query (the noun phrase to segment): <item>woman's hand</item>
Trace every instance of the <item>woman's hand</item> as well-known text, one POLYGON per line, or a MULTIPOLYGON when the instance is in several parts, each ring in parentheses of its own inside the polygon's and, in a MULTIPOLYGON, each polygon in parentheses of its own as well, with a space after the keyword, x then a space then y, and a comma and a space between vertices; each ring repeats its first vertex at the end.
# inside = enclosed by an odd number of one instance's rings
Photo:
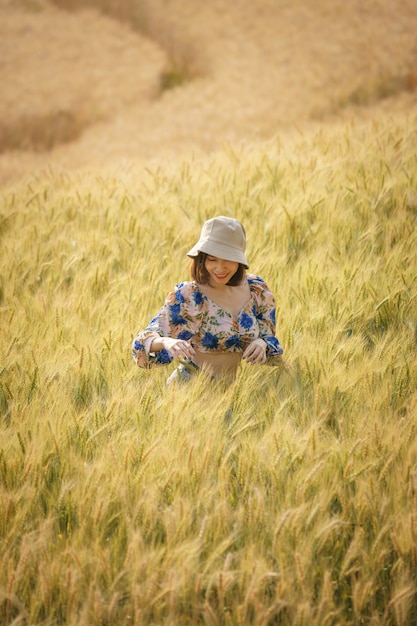
POLYGON ((192 358, 195 354, 195 350, 188 341, 166 337, 165 337, 160 340, 164 349, 166 349, 171 356, 176 359, 187 358, 192 358))
POLYGON ((264 340, 259 338, 250 343, 241 357, 251 364, 262 364, 266 362, 266 352, 267 346, 264 340))

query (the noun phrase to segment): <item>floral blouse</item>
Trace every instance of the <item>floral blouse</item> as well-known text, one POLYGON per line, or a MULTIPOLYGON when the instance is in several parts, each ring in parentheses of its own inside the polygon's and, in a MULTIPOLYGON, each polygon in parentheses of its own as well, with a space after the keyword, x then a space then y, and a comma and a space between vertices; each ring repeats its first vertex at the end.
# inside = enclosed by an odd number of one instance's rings
POLYGON ((140 367, 148 368, 157 365, 164 365, 172 362, 173 358, 165 349, 155 353, 149 353, 149 347, 154 339, 160 337, 171 337, 189 341, 196 351, 205 353, 232 352, 243 352, 252 341, 261 337, 267 344, 267 362, 272 365, 284 351, 275 335, 275 315, 276 307, 274 297, 263 279, 248 273, 247 278, 251 296, 250 300, 243 306, 237 316, 221 307, 203 293, 195 282, 186 281, 176 285, 175 290, 169 293, 162 308, 145 329, 136 335, 132 347, 133 357, 140 367))

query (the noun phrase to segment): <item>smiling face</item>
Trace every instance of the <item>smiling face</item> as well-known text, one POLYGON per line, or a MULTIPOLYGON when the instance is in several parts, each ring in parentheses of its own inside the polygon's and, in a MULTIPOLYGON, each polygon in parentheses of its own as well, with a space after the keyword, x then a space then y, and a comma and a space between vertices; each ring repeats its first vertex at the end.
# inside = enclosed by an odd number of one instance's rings
POLYGON ((239 267, 239 263, 222 259, 208 255, 205 261, 205 268, 209 275, 210 279, 209 284, 214 287, 227 284, 237 271, 239 267))

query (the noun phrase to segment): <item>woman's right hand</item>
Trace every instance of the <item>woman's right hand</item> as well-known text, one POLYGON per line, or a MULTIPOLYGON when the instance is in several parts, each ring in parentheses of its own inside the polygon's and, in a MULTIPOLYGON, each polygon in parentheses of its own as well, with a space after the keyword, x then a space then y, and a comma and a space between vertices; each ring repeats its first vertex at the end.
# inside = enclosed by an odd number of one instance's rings
POLYGON ((176 359, 187 358, 191 358, 195 355, 195 351, 189 342, 184 340, 166 337, 162 337, 161 341, 163 348, 166 349, 171 356, 176 359))

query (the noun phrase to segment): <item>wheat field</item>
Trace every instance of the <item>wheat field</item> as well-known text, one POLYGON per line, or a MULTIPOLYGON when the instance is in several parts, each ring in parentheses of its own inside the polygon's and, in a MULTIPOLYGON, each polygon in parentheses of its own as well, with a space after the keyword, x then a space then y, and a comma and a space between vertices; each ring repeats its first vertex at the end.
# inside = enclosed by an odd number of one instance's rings
POLYGON ((351 0, 236 2, 187 0, 0 0, 0 625, 11 626, 415 626, 417 619, 417 214, 416 4, 411 0, 351 0), (221 213, 241 219, 247 231, 250 271, 263 277, 277 297, 277 334, 286 351, 279 367, 241 366, 237 380, 229 388, 197 376, 186 388, 166 387, 173 366, 147 371, 135 367, 130 348, 133 336, 150 321, 175 283, 189 279, 188 249, 196 241, 203 221, 221 213))
POLYGON ((171 168, 131 171, 112 176, 90 172, 66 174, 49 171, 1 191, 0 488, 0 623, 6 625, 279 625, 411 625, 417 620, 417 357, 416 118, 404 116, 326 129, 284 145, 279 140, 240 150, 230 147, 203 162, 185 161, 171 168), (247 226, 250 269, 267 280, 278 300, 277 333, 286 350, 281 367, 242 366, 238 380, 226 390, 198 377, 185 388, 169 389, 164 384, 171 367, 148 371, 136 369, 130 354, 131 337, 152 318, 170 287, 189 276, 186 252, 207 217, 223 212, 238 217, 247 226))

